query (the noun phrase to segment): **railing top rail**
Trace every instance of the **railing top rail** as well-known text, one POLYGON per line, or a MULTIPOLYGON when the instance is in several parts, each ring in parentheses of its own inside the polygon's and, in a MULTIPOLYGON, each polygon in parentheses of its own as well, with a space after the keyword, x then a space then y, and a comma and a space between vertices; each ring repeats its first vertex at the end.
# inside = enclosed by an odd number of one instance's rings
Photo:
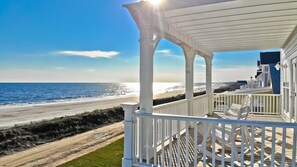
POLYGON ((187 99, 181 99, 183 100, 179 100, 167 103, 154 106, 153 105, 153 109, 158 109, 166 107, 173 105, 175 105, 187 102, 189 100, 187 99))
POLYGON ((275 127, 282 127, 293 128, 297 128, 297 123, 279 122, 262 121, 244 120, 223 119, 221 118, 212 118, 208 117, 208 118, 196 116, 188 116, 178 115, 164 114, 150 113, 136 112, 132 115, 133 117, 150 118, 164 119, 171 120, 187 121, 192 122, 202 122, 213 123, 218 124, 216 123, 231 124, 243 125, 252 126, 250 125, 256 126, 275 127))
POLYGON ((243 96, 246 95, 251 94, 252 96, 256 96, 254 95, 259 96, 280 96, 280 94, 253 94, 249 93, 245 94, 241 93, 228 94, 224 93, 214 93, 214 95, 225 95, 230 96, 243 95, 243 96))
POLYGON ((203 98, 209 96, 206 94, 202 95, 201 95, 193 97, 193 100, 203 98))
POLYGON ((253 96, 282 96, 279 94, 250 94, 253 96))

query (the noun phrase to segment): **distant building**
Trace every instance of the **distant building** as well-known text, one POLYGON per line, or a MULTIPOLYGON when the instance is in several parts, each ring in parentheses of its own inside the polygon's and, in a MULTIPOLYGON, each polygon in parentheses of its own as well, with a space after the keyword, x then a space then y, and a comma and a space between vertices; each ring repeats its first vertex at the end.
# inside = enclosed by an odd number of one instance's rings
POLYGON ((280 71, 275 68, 276 64, 280 62, 280 52, 261 52, 260 55, 260 60, 257 61, 257 65, 258 67, 257 73, 255 76, 256 80, 258 81, 259 87, 272 87, 273 93, 275 94, 279 94, 280 92, 280 71))
POLYGON ((243 80, 238 80, 237 83, 237 85, 241 86, 246 85, 247 85, 247 81, 243 80))

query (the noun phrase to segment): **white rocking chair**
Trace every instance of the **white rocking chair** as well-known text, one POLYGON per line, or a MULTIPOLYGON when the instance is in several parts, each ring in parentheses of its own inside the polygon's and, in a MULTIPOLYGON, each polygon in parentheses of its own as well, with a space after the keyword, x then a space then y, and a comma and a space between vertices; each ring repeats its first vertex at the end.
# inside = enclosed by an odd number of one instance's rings
MULTIPOLYGON (((238 161, 240 160, 241 142, 238 144, 237 140, 236 140, 239 135, 240 137, 241 131, 241 126, 237 125, 229 126, 231 125, 225 125, 225 127, 223 130, 222 124, 212 125, 212 126, 208 126, 207 132, 203 139, 202 144, 198 146, 199 151, 203 152, 205 151, 206 156, 221 161, 223 156, 226 162, 230 162, 232 160, 231 156, 234 156, 234 161, 238 161), (228 157, 226 155, 221 155, 215 154, 215 158, 213 155, 212 151, 216 151, 214 150, 210 151, 206 149, 208 137, 211 132, 214 132, 215 140, 216 143, 222 146, 222 149, 225 148, 224 150, 233 150, 232 155, 228 157), (225 136, 223 136, 223 131, 225 131, 225 136), (222 145, 224 142, 224 146, 222 145)), ((247 117, 250 110, 250 106, 245 103, 246 104, 240 105, 238 105, 234 104, 232 109, 228 110, 233 112, 232 113, 231 115, 227 115, 231 113, 229 112, 222 118, 229 119, 246 120, 247 117)), ((245 135, 245 141, 244 143, 245 147, 245 151, 242 153, 244 154, 248 152, 250 147, 249 144, 250 136, 248 131, 246 127, 244 137, 245 135)))
MULTIPOLYGON (((242 114, 249 114, 251 108, 250 107, 252 102, 252 98, 250 93, 249 95, 245 96, 243 99, 241 104, 237 104, 233 103, 230 107, 225 109, 224 111, 224 115, 228 117, 229 116, 237 117, 238 118, 239 111, 241 108, 248 107, 247 112, 243 112, 242 114)), ((243 115, 241 116, 242 118, 240 119, 247 119, 247 115, 243 115)))

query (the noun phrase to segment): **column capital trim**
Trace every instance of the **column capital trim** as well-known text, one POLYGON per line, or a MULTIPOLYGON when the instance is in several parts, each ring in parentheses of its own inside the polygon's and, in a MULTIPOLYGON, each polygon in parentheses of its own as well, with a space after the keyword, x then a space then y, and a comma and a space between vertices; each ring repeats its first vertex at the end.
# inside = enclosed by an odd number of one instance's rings
POLYGON ((181 45, 180 45, 183 50, 186 61, 192 61, 190 62, 194 61, 194 60, 196 56, 196 51, 192 48, 187 45, 183 44, 181 45))
POLYGON ((211 63, 214 57, 214 54, 212 54, 212 55, 207 57, 203 56, 203 58, 204 58, 206 63, 210 62, 211 63))

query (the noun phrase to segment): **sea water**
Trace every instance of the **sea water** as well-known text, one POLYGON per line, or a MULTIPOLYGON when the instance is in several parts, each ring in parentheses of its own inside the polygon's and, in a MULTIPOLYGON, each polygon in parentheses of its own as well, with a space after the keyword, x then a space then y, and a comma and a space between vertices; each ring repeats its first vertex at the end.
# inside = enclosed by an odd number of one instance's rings
MULTIPOLYGON (((135 96, 139 95, 139 83, 0 83, 0 107, 15 106, 19 106, 37 104, 52 103, 67 102, 76 101, 99 100, 111 98, 117 98, 122 97, 135 96)), ((153 83, 153 90, 154 94, 156 94, 170 91, 184 89, 183 84, 179 83, 153 83)), ((196 83, 195 86, 196 91, 201 91, 206 88, 204 83, 196 83)), ((225 84, 223 83, 218 83, 213 86, 218 87, 225 84)))

